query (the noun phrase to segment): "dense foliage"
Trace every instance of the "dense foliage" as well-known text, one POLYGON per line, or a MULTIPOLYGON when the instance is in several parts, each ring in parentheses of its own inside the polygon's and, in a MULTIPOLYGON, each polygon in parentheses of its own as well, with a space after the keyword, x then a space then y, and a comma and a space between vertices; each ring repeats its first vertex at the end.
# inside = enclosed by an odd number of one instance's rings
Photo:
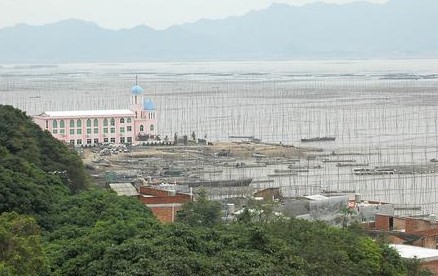
POLYGON ((0 215, 0 275, 32 275, 44 273, 47 271, 47 264, 41 243, 40 229, 33 218, 12 212, 13 213, 4 213, 0 215))
POLYGON ((164 225, 157 222, 148 208, 134 198, 120 197, 110 192, 94 189, 86 189, 88 181, 79 158, 65 146, 51 137, 49 133, 41 131, 24 113, 7 106, 0 107, 0 275, 341 275, 403 275, 407 272, 399 255, 392 249, 383 244, 377 243, 357 231, 330 227, 324 224, 292 219, 286 220, 268 216, 269 207, 257 213, 258 219, 251 218, 251 213, 244 213, 240 219, 234 222, 223 223, 220 218, 220 205, 201 196, 199 200, 185 205, 178 217, 179 223, 164 225))
POLYGON ((60 141, 53 138, 49 132, 43 131, 23 112, 10 106, 0 105, 0 164, 13 172, 28 174, 39 173, 33 171, 37 168, 47 173, 56 174, 63 184, 73 192, 77 192, 85 188, 88 183, 87 175, 83 169, 82 161, 78 158, 76 153, 70 150, 60 141))

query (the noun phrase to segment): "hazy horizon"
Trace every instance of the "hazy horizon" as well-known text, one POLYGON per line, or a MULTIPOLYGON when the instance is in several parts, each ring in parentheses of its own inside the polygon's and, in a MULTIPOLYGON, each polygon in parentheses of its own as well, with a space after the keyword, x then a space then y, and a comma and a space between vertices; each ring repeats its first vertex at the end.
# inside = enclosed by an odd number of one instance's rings
POLYGON ((155 0, 151 1, 131 0, 123 2, 107 2, 103 0, 88 1, 84 0, 73 1, 63 0, 42 0, 38 1, 18 0, 0 2, 0 29, 20 24, 35 25, 44 25, 67 19, 75 19, 93 22, 103 28, 114 30, 130 28, 141 25, 145 25, 158 30, 166 29, 175 25, 194 22, 204 19, 221 19, 234 16, 241 16, 251 11, 264 9, 275 3, 282 3, 294 6, 301 6, 317 2, 344 4, 355 2, 366 2, 382 4, 389 0, 245 0, 235 1, 231 0, 213 1, 187 0, 183 1, 171 0, 155 0))

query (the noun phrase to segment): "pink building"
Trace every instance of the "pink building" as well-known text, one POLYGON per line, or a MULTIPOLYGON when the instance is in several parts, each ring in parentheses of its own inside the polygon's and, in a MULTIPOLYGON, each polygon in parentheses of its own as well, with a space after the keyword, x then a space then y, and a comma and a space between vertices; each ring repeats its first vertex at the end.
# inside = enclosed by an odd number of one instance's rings
POLYGON ((47 111, 33 117, 34 122, 38 124, 42 129, 47 130, 56 138, 70 144, 78 146, 85 145, 91 146, 96 144, 105 143, 128 144, 136 144, 146 140, 155 138, 157 131, 157 114, 155 106, 152 100, 143 98, 143 90, 138 84, 131 88, 131 102, 130 109, 116 110, 98 110, 76 111, 47 111))

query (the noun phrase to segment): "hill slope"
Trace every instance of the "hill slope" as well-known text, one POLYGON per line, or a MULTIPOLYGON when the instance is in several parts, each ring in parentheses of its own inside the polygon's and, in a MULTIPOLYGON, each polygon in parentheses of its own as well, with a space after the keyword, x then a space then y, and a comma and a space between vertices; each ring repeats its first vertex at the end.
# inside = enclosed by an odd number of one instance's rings
POLYGON ((88 184, 88 179, 80 159, 61 142, 52 137, 50 133, 42 131, 25 113, 10 106, 0 105, 0 213, 14 211, 21 213, 40 215, 50 212, 52 206, 58 197, 68 194, 68 188, 72 192, 77 192, 86 188, 88 184))

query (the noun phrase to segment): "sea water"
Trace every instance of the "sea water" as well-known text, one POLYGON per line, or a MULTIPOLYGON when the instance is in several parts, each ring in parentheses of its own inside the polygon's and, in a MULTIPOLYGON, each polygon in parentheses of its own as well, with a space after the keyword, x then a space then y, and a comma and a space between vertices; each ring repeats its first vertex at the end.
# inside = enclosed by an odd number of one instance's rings
MULTIPOLYGON (((129 106, 129 90, 136 82, 145 89, 145 97, 153 100, 157 105, 159 133, 172 139, 174 134, 183 135, 195 132, 198 137, 206 137, 211 141, 226 141, 230 135, 254 136, 266 142, 321 148, 326 153, 342 153, 359 163, 367 163, 370 167, 392 165, 430 165, 430 159, 438 157, 438 60, 424 59, 412 60, 321 60, 226 62, 201 62, 66 64, 0 64, 0 103, 12 105, 25 111, 30 115, 59 110, 124 109, 129 106), (301 138, 336 136, 335 142, 300 143, 301 138)), ((355 175, 350 167, 336 167, 336 163, 323 163, 323 168, 280 179, 265 185, 280 187, 286 196, 318 193, 324 190, 348 190, 361 193, 363 199, 394 203, 402 207, 421 207, 421 214, 436 213, 438 208, 437 172, 417 174, 399 174, 364 176, 355 175)), ((241 169, 227 172, 236 177, 263 177, 272 172, 274 167, 241 169)), ((321 165, 321 160, 301 160, 306 166, 321 165)), ((275 169, 286 169, 277 165, 275 169)))

